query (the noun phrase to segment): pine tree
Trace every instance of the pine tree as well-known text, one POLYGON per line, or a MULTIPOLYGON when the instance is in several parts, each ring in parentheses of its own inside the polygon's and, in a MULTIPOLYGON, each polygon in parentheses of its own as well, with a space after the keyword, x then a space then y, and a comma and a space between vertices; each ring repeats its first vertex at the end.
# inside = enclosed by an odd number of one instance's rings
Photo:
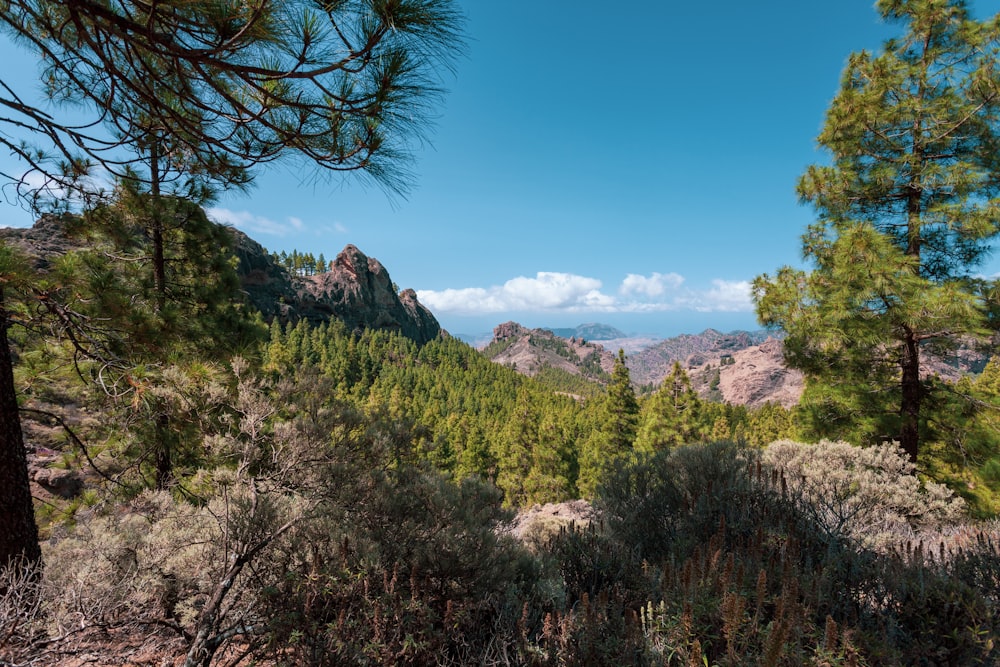
POLYGON ((525 387, 518 391, 515 407, 507 425, 500 437, 497 458, 498 467, 497 486, 504 491, 505 501, 508 505, 519 506, 524 505, 527 498, 525 484, 532 466, 533 454, 538 444, 539 415, 531 396, 525 387))
POLYGON ((636 436, 639 408, 636 396, 632 386, 624 352, 620 349, 613 368, 611 380, 608 385, 607 396, 605 407, 605 425, 603 429, 608 436, 607 443, 609 453, 618 454, 631 450, 636 436))
POLYGON ((695 443, 704 438, 704 431, 701 413, 702 403, 696 392, 692 389, 690 378, 679 363, 675 361, 671 371, 664 379, 659 390, 645 401, 640 417, 641 425, 638 431, 635 445, 637 449, 649 452, 673 446, 695 443))
POLYGON ((607 393, 597 412, 598 420, 582 448, 580 459, 579 487, 582 494, 589 496, 594 493, 604 473, 615 460, 631 452, 635 442, 638 425, 639 406, 630 378, 623 349, 618 352, 607 393))
MULTIPOLYGON (((35 204, 39 192, 52 191, 53 182, 89 197, 103 197, 103 185, 93 186, 111 176, 154 199, 151 209, 156 291, 162 298, 168 279, 165 255, 158 255, 163 175, 170 166, 182 181, 208 174, 234 184, 249 182, 248 170, 291 150, 321 170, 359 170, 391 190, 406 189, 406 172, 399 169, 410 141, 421 132, 427 100, 441 92, 431 80, 435 66, 447 63, 460 47, 458 12, 449 0, 360 3, 269 2, 252 0, 237 7, 219 2, 155 3, 53 3, 46 0, 17 0, 0 4, 0 30, 39 57, 45 89, 55 102, 76 106, 71 115, 60 118, 44 109, 27 105, 5 80, 0 83, 9 92, 0 98, 3 113, 0 143, 22 162, 26 174, 12 178, 18 195, 35 204), (86 178, 97 170, 101 178, 86 178)), ((24 448, 12 426, 0 432, 0 480, 22 474, 12 450, 24 448)), ((24 533, 0 532, 0 553, 38 553, 37 540, 24 533)), ((18 424, 16 402, 0 403, 4 423, 18 424)), ((9 349, 0 353, 0 378, 9 375, 13 361, 9 349)), ((24 502, 2 509, 19 515, 32 513, 24 502)), ((0 300, 0 328, 8 327, 7 303, 0 300)))
POLYGON ((809 274, 787 267, 756 279, 754 293, 761 322, 786 330, 786 361, 807 373, 811 409, 822 419, 865 425, 863 433, 845 433, 866 441, 888 436, 898 440, 912 461, 917 460, 932 387, 920 377, 920 358, 927 345, 952 346, 960 335, 982 335, 987 322, 982 287, 973 276, 1000 230, 1000 81, 996 53, 1000 43, 1000 18, 981 23, 971 20, 962 0, 879 0, 877 7, 884 20, 905 25, 903 37, 887 41, 881 54, 857 53, 850 57, 839 92, 831 106, 819 142, 833 156, 830 166, 811 166, 798 184, 799 197, 815 206, 819 218, 803 237, 804 254, 816 267, 809 274))

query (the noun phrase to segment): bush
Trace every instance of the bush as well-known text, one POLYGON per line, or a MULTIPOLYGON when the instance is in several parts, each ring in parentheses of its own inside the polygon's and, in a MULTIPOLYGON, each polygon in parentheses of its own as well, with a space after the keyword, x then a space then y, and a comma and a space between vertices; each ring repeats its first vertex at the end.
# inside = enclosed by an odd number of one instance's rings
POLYGON ((774 442, 763 451, 763 463, 781 474, 790 492, 806 512, 830 535, 844 535, 868 547, 884 548, 913 539, 919 531, 939 529, 943 525, 959 521, 963 517, 964 503, 942 485, 929 481, 921 483, 914 473, 915 468, 900 448, 892 444, 861 448, 842 442, 823 441, 814 445, 786 441, 774 442))
MULTIPOLYGON (((959 554, 948 561, 929 559, 920 548, 875 552, 821 520, 825 516, 786 480, 761 465, 756 451, 723 444, 684 447, 623 464, 607 477, 596 502, 607 530, 583 552, 609 555, 594 568, 603 573, 628 573, 627 564, 640 568, 645 577, 606 576, 588 589, 591 599, 620 600, 625 616, 639 612, 646 640, 643 659, 661 664, 723 664, 812 665, 993 664, 1000 652, 991 639, 998 626, 997 584, 991 580, 999 569, 996 551, 980 546, 976 556, 959 554), (649 596, 646 606, 634 607, 636 590, 649 596)), ((921 502, 907 505, 899 501, 889 509, 911 508, 917 526, 932 526, 955 507, 947 500, 939 505, 917 496, 921 502)), ((898 478, 892 499, 913 487, 898 478)), ((865 485, 846 483, 847 490, 858 493, 865 485)), ((573 562, 588 563, 581 554, 573 562)))
POLYGON ((471 478, 457 485, 435 473, 405 466, 368 476, 368 491, 342 506, 347 512, 336 512, 312 522, 296 541, 274 551, 269 576, 258 584, 267 592, 263 604, 271 645, 285 658, 292 656, 310 665, 378 663, 481 663, 496 646, 516 647, 517 625, 524 603, 552 606, 562 601, 558 588, 544 594, 538 561, 498 527, 511 519, 509 513, 501 508, 502 493, 471 478))

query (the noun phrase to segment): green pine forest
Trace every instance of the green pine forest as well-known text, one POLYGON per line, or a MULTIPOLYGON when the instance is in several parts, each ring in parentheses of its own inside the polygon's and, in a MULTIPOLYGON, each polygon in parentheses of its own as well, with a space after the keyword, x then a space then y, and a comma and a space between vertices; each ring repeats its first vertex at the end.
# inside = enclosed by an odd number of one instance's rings
MULTIPOLYGON (((30 178, 13 179, 20 200, 57 218, 71 245, 40 258, 4 241, 0 254, 0 664, 367 665, 988 665, 1000 663, 1000 362, 995 354, 982 373, 950 383, 922 372, 921 359, 969 346, 996 352, 998 283, 976 272, 1000 232, 1000 19, 972 22, 961 0, 879 0, 875 9, 900 31, 879 53, 852 54, 819 140, 831 162, 808 168, 797 189, 817 217, 802 238, 809 271, 785 267, 756 278, 752 291, 761 323, 785 331, 786 363, 805 372, 807 388, 799 406, 749 408, 701 398, 679 362, 656 387, 635 388, 622 351, 609 375, 587 358, 585 378, 548 368, 529 379, 446 334, 421 345, 394 332, 349 330, 341 321, 266 320, 241 293, 233 235, 203 212, 220 190, 248 188, 254 172, 288 151, 332 171, 355 171, 396 192, 407 187, 399 134, 419 133, 419 113, 441 93, 427 81, 462 51, 461 16, 449 0, 289 3, 277 14, 273 2, 61 3, 15 0, 0 5, 3 33, 46 57, 45 93, 60 102, 75 94, 113 139, 0 97, 9 112, 27 114, 31 141, 0 141, 51 186, 32 191, 30 178), (114 181, 106 190, 87 177, 99 169, 114 181), (32 499, 29 481, 60 491, 32 499), (547 502, 573 514, 531 514, 547 502), (348 53, 337 66, 312 67, 335 53, 348 53)), ((287 272, 305 277, 328 271, 328 259, 298 250, 271 255, 287 272)))

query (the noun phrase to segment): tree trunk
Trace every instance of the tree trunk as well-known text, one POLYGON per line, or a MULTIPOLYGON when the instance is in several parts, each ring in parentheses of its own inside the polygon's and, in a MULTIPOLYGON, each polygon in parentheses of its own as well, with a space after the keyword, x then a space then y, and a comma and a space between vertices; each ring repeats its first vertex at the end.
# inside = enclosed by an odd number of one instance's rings
POLYGON ((0 567, 22 557, 32 564, 41 562, 41 554, 28 477, 27 460, 23 439, 13 373, 13 359, 9 344, 7 332, 10 322, 4 299, 3 288, 0 284, 0 567))
MULTIPOLYGON (((158 315, 162 315, 166 304, 166 276, 159 168, 159 148, 158 139, 154 137, 150 149, 150 170, 151 206, 150 215, 152 230, 152 255, 155 301, 158 315)), ((173 478, 172 465, 172 456, 169 437, 169 416, 165 413, 156 416, 155 445, 156 489, 166 489, 173 478)))
POLYGON ((166 298, 166 275, 162 213, 161 209, 158 141, 154 138, 150 151, 150 178, 152 202, 151 214, 153 257, 154 286, 158 311, 162 312, 165 306, 166 298))
POLYGON ((906 453, 910 461, 916 465, 919 449, 919 419, 923 394, 923 389, 919 374, 919 344, 914 334, 909 328, 905 328, 901 365, 901 393, 900 414, 901 418, 900 445, 906 453))
POLYGON ((169 427, 169 416, 165 414, 158 414, 155 419, 155 447, 156 489, 161 490, 167 489, 174 478, 169 427))

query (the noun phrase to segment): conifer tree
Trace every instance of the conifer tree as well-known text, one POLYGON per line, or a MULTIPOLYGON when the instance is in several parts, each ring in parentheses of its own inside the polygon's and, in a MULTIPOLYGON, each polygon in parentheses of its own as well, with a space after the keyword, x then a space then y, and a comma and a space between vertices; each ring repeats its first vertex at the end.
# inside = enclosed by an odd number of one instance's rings
POLYGON ((616 454, 625 452, 631 449, 636 437, 639 408, 626 363, 624 351, 620 349, 613 368, 611 380, 608 385, 607 398, 605 406, 605 424, 604 431, 608 437, 607 444, 610 451, 616 454))
POLYGON ((522 387, 518 392, 515 406, 507 425, 500 437, 497 458, 498 467, 497 486, 504 491, 505 501, 508 505, 519 506, 524 504, 527 498, 525 484, 532 466, 532 462, 538 442, 539 414, 527 389, 522 387))
MULTIPOLYGON (((358 171, 393 191, 405 190, 409 178, 404 166, 410 141, 421 133, 429 101, 441 93, 431 78, 436 65, 447 65, 460 46, 458 12, 450 0, 383 0, 333 3, 252 1, 244 3, 195 2, 169 3, 16 0, 0 3, 0 32, 38 57, 46 91, 55 101, 76 107, 72 116, 60 117, 26 103, 0 75, 0 124, 13 131, 0 131, 0 143, 21 161, 27 173, 0 173, 0 178, 14 183, 20 195, 37 204, 34 172, 53 186, 89 197, 107 194, 88 177, 96 170, 153 197, 151 213, 156 291, 162 298, 167 279, 164 255, 158 255, 163 175, 171 170, 186 187, 186 175, 237 186, 249 182, 249 170, 290 152, 328 172, 358 171)), ((21 472, 6 467, 21 459, 22 441, 0 431, 0 479, 21 472)), ((0 553, 37 553, 37 545, 22 545, 23 534, 0 533, 0 553)), ((16 401, 0 405, 9 423, 18 423, 16 401)), ((22 503, 3 510, 30 517, 33 508, 22 503)), ((10 351, 0 354, 0 378, 9 372, 10 351)), ((0 302, 0 315, 9 308, 0 302)))
POLYGON ((635 442, 638 425, 639 406, 630 378, 624 352, 620 348, 605 397, 597 413, 598 422, 582 447, 580 459, 579 487, 582 494, 589 496, 593 494, 604 473, 614 460, 631 452, 635 442))
MULTIPOLYGON (((25 166, 68 187, 87 187, 79 178, 95 166, 119 178, 135 165, 135 147, 146 146, 163 155, 184 155, 201 168, 242 170, 274 160, 291 149, 314 165, 335 171, 358 170, 393 189, 405 187, 409 177, 401 163, 440 89, 433 79, 436 66, 447 66, 460 47, 460 15, 451 0, 387 0, 332 2, 250 0, 239 4, 202 0, 178 4, 123 1, 53 3, 46 0, 14 0, 0 4, 0 33, 38 57, 46 91, 61 104, 75 106, 74 114, 63 117, 25 102, 31 97, 18 93, 13 81, 3 80, 0 122, 12 131, 0 132, 0 144, 22 160, 25 166)), ((31 188, 32 179, 14 173, 2 174, 23 188, 31 188)))
POLYGON ((640 417, 641 425, 637 433, 636 448, 648 452, 679 445, 695 443, 704 437, 704 432, 701 413, 701 400, 692 388, 689 376, 676 360, 671 371, 664 379, 659 390, 644 402, 640 417))
POLYGON ((904 25, 903 36, 887 41, 879 54, 863 52, 852 54, 818 140, 832 157, 832 164, 811 166, 798 184, 800 199, 813 205, 819 217, 803 237, 804 256, 815 266, 809 274, 785 266, 774 276, 762 275, 753 283, 758 315, 764 324, 786 330, 786 361, 805 372, 810 386, 808 405, 821 421, 863 425, 863 431, 840 434, 870 441, 886 436, 898 440, 912 461, 917 461, 932 386, 921 378, 921 356, 929 346, 951 347, 959 336, 985 334, 987 308, 974 273, 1000 230, 1000 73, 996 56, 1000 43, 1000 18, 976 23, 962 0, 879 0, 876 7, 884 20, 904 25))

